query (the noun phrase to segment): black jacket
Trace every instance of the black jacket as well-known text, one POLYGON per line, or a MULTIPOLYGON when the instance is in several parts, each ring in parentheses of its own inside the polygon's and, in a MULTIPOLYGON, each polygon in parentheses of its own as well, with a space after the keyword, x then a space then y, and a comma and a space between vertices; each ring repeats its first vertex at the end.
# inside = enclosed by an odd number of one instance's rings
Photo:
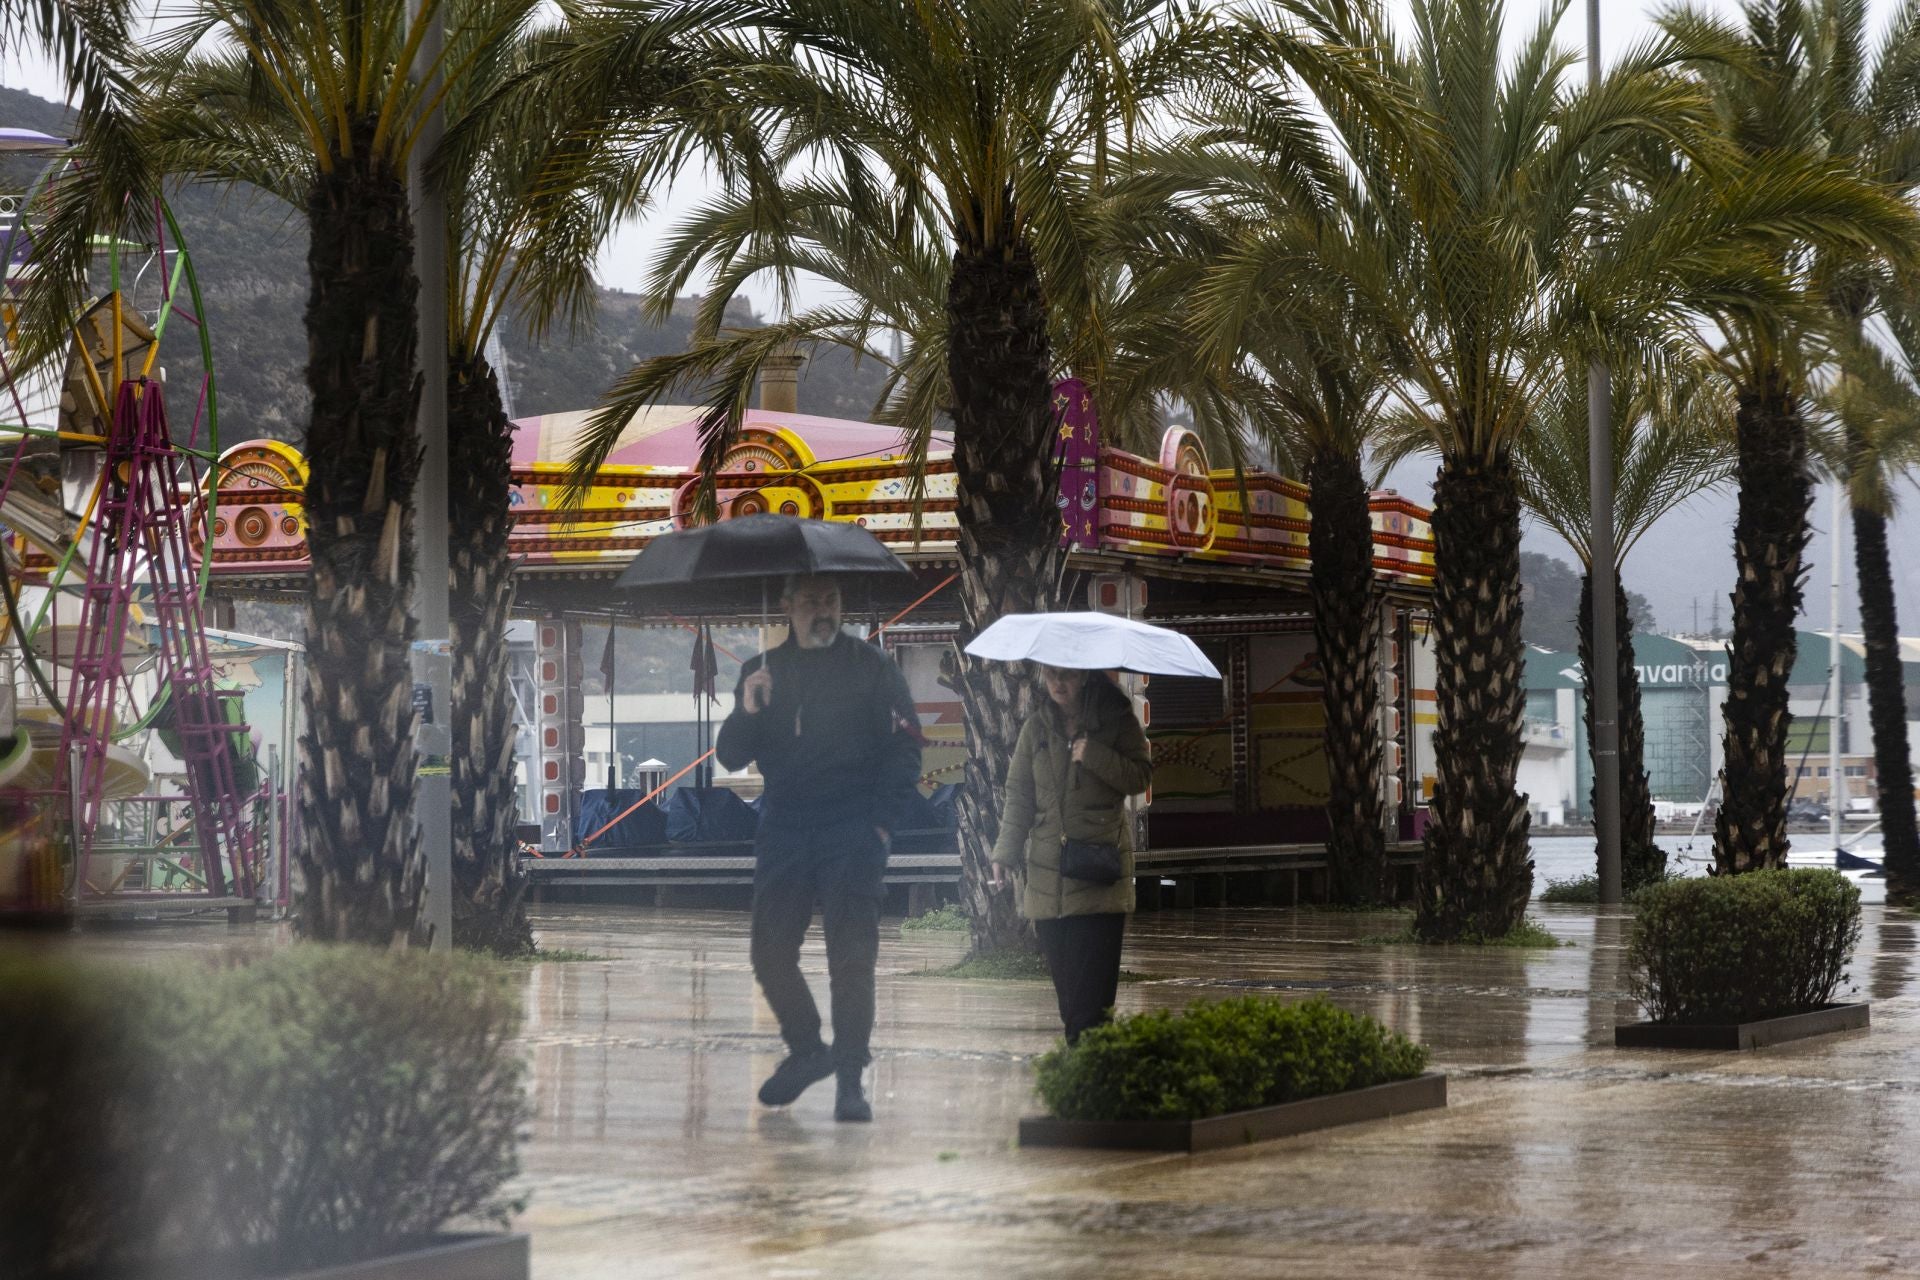
POLYGON ((716 737, 716 757, 723 768, 739 769, 756 762, 765 783, 762 820, 826 823, 860 818, 893 832, 906 824, 921 765, 917 712, 902 673, 880 648, 843 632, 828 649, 803 651, 792 639, 742 665, 741 684, 765 664, 773 675, 771 702, 755 715, 745 713, 737 686, 735 707, 716 737))

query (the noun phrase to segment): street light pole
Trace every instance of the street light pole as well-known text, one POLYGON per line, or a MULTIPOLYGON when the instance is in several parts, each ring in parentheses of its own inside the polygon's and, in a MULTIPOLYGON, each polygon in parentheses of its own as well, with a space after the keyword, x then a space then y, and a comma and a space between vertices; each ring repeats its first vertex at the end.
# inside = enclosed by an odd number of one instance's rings
MULTIPOLYGON (((1589 467, 1590 487, 1589 580, 1592 599, 1590 648, 1594 667, 1586 673, 1593 712, 1594 823, 1598 846, 1599 902, 1608 906, 1622 901, 1622 870, 1618 707, 1618 649, 1613 492, 1612 398, 1610 372, 1604 361, 1596 358, 1589 366, 1588 397, 1589 467)), ((1601 79, 1600 0, 1587 0, 1588 71, 1589 89, 1597 89, 1601 79)))
POLYGON ((1836 474, 1830 482, 1831 505, 1829 619, 1830 625, 1829 652, 1830 663, 1828 700, 1829 776, 1828 800, 1830 837, 1835 853, 1835 866, 1843 844, 1843 824, 1847 795, 1842 754, 1845 714, 1843 698, 1841 631, 1842 589, 1842 542, 1844 531, 1843 485, 1836 474))
MULTIPOLYGON (((423 383, 417 417, 423 455, 416 492, 414 613, 418 628, 412 663, 415 703, 420 709, 416 727, 416 817, 427 868, 426 914, 434 952, 451 949, 451 674, 447 406, 448 317, 447 210, 445 195, 429 166, 444 133, 443 111, 437 106, 428 114, 408 161, 409 204, 417 251, 419 359, 423 383)), ((418 23, 430 5, 425 36, 418 47, 416 68, 435 68, 422 87, 430 96, 439 83, 438 63, 444 43, 443 0, 408 0, 409 19, 418 23)))

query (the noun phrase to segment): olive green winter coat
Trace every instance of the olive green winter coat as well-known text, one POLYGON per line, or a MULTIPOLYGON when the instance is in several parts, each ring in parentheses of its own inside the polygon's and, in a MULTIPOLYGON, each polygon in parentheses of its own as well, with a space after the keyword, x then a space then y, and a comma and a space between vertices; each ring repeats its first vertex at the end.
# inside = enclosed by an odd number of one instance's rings
POLYGON ((1123 801, 1147 789, 1152 777, 1147 740, 1126 696, 1106 678, 1094 675, 1087 681, 1084 759, 1077 767, 1072 761, 1064 714, 1048 700, 1027 720, 1020 734, 1009 775, 999 834, 991 860, 1019 872, 1021 915, 1033 920, 1134 910, 1132 841, 1123 801), (1059 872, 1062 837, 1118 844, 1122 851, 1123 877, 1112 885, 1101 885, 1062 877, 1059 872))

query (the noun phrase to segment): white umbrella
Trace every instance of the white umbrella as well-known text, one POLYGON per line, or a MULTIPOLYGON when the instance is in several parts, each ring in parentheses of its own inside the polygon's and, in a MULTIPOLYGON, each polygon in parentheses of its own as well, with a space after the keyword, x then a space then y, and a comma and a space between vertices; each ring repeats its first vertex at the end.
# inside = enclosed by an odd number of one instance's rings
POLYGON ((1221 678, 1219 672, 1192 640, 1176 631, 1101 613, 1071 612, 1039 614, 1009 614, 998 619, 966 646, 966 652, 977 657, 1007 661, 1032 660, 1056 667, 1098 670, 1125 670, 1142 674, 1221 678))

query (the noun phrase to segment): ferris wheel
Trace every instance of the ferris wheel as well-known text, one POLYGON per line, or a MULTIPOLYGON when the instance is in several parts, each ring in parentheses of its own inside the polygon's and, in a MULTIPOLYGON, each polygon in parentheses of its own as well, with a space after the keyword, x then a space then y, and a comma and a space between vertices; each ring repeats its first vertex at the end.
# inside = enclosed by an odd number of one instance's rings
POLYGON ((29 368, 14 368, 20 294, 36 270, 33 241, 39 196, 68 172, 62 139, 0 129, 0 150, 45 157, 45 169, 26 193, 0 197, 0 617, 0 912, 60 913, 101 897, 239 899, 251 895, 257 867, 243 792, 244 727, 212 682, 200 609, 206 586, 205 558, 192 555, 190 521, 210 518, 219 446, 212 354, 197 277, 174 216, 162 200, 132 207, 116 233, 94 238, 85 305, 73 319, 67 348, 29 368), (168 776, 156 777, 155 758, 168 761, 168 776))

